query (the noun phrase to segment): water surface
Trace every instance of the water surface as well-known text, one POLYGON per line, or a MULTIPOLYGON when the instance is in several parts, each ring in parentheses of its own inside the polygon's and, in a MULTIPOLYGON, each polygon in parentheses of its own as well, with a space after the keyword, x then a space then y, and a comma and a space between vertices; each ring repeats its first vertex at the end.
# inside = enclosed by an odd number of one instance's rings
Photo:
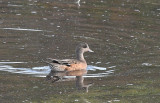
POLYGON ((105 102, 109 103, 116 102, 124 103, 137 102, 147 103, 155 102, 159 102, 160 88, 159 86, 160 60, 160 0, 105 0, 91 0, 87 1, 81 0, 78 5, 76 0, 49 0, 45 1, 33 0, 28 0, 24 1, 18 0, 1 0, 0 3, 0 69, 0 79, 1 80, 0 87, 0 99, 3 103, 16 102, 48 102, 46 103, 55 102, 59 103, 66 102, 80 102, 101 103, 105 102), (88 64, 88 71, 84 78, 84 83, 94 83, 94 85, 90 87, 88 93, 82 90, 78 91, 75 87, 75 79, 68 80, 64 80, 53 83, 46 81, 44 77, 51 71, 46 64, 41 61, 46 58, 74 58, 76 54, 74 54, 76 45, 81 42, 85 42, 89 44, 90 48, 94 50, 94 53, 86 53, 84 54, 88 64))

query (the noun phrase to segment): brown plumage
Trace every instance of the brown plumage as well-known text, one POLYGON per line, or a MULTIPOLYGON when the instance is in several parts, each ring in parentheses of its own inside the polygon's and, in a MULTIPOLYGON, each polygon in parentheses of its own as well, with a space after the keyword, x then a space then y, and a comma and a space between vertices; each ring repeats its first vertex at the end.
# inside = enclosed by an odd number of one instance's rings
POLYGON ((85 69, 87 68, 87 64, 84 58, 83 54, 86 52, 93 52, 89 47, 87 43, 80 43, 76 48, 76 59, 64 59, 60 60, 58 59, 53 59, 49 58, 48 60, 50 61, 46 63, 50 64, 49 65, 52 71, 69 71, 80 70, 85 69))

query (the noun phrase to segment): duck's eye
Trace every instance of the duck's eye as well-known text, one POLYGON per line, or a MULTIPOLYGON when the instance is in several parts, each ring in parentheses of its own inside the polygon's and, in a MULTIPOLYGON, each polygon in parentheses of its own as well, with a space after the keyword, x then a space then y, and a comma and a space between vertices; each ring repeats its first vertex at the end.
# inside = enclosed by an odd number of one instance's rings
POLYGON ((87 48, 87 45, 83 45, 83 48, 87 48))

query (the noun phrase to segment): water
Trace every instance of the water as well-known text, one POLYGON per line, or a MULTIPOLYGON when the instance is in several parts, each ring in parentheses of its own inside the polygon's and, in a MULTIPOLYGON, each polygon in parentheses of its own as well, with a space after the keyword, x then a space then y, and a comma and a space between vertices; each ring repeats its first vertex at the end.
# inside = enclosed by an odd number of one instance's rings
MULTIPOLYGON (((30 74, 31 76, 38 77, 45 77, 50 73, 51 69, 50 70, 49 66, 34 67, 30 68, 22 68, 14 67, 8 64, 19 64, 23 65, 27 63, 28 62, 0 62, 0 65, 1 71, 5 71, 18 74, 30 74)), ((88 74, 83 77, 102 77, 107 76, 113 73, 115 71, 113 70, 106 70, 108 69, 103 67, 98 67, 90 65, 88 65, 87 70, 88 71, 96 71, 98 70, 103 72, 88 74)), ((108 67, 108 68, 112 68, 113 67, 108 67)))
POLYGON ((159 87, 160 47, 160 35, 159 37, 160 29, 160 2, 157 0, 100 0, 92 0, 86 1, 82 0, 78 1, 74 0, 49 0, 45 1, 31 0, 24 1, 18 0, 10 1, 12 0, 1 0, 0 4, 0 81, 1 79, 0 101, 4 103, 13 102, 48 102, 46 103, 55 102, 88 102, 92 103, 103 102, 120 102, 124 103, 135 102, 149 103, 154 102, 159 102, 160 89, 159 87), (79 42, 87 42, 94 53, 84 53, 85 57, 88 64, 87 73, 83 76, 85 84, 95 83, 88 89, 88 93, 82 90, 76 90, 75 85, 76 77, 64 76, 66 78, 55 83, 51 83, 50 81, 46 81, 44 77, 51 71, 43 61, 43 60, 50 57, 62 59, 75 57, 74 51, 76 46, 79 42))

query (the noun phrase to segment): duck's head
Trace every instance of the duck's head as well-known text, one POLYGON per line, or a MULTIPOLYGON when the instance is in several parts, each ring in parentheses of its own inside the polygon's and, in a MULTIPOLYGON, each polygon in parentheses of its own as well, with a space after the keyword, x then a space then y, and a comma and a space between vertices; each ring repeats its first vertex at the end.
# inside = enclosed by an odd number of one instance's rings
POLYGON ((80 53, 89 52, 95 52, 93 51, 89 48, 89 47, 87 43, 80 43, 76 48, 76 52, 80 52, 78 53, 82 52, 80 53))

